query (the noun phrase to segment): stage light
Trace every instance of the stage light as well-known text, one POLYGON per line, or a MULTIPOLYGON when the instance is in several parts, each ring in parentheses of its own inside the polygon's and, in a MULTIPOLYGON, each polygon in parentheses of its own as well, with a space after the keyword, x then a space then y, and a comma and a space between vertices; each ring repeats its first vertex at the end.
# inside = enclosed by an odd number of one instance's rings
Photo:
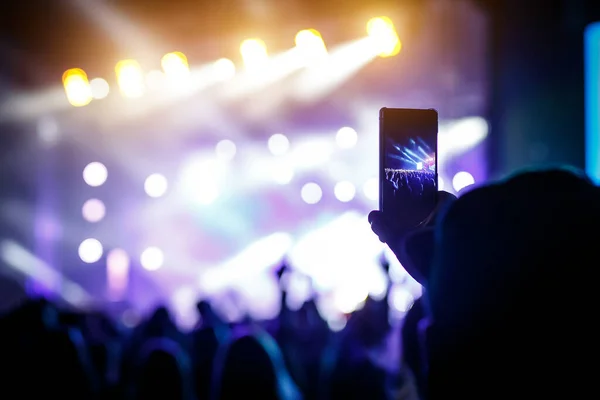
POLYGON ((271 136, 268 141, 268 147, 271 153, 276 156, 285 154, 289 148, 289 141, 287 137, 280 133, 278 133, 271 136))
POLYGON ((187 58, 183 53, 179 52, 172 52, 163 56, 161 60, 161 65, 164 72, 167 78, 171 80, 177 81, 181 81, 188 77, 190 73, 189 66, 187 58))
POLYGON ((116 248, 107 253, 107 265, 109 269, 116 273, 121 273, 119 274, 125 273, 128 269, 130 264, 130 260, 128 255, 126 251, 122 249, 116 248))
POLYGON ((165 176, 158 174, 152 174, 146 178, 144 184, 144 188, 147 195, 151 197, 156 198, 163 196, 166 192, 168 188, 168 182, 165 176))
POLYGON ((304 201, 308 204, 316 204, 321 200, 322 196, 322 188, 317 184, 312 182, 304 185, 301 190, 301 196, 304 201))
POLYGON ((353 129, 349 127, 344 127, 339 129, 336 135, 336 141, 339 147, 346 149, 350 148, 356 145, 358 140, 358 136, 357 132, 353 129))
POLYGON ((374 201, 378 200, 379 196, 379 186, 378 179, 376 178, 369 178, 371 179, 367 180, 363 187, 363 191, 366 198, 374 201))
POLYGON ((401 49, 401 44, 394 26, 391 20, 387 17, 377 17, 371 19, 367 24, 367 33, 372 40, 377 52, 380 57, 390 57, 398 54, 401 49))
POLYGON ((217 79, 221 81, 225 81, 231 79, 235 76, 236 70, 235 64, 230 60, 226 58, 222 58, 214 62, 213 66, 217 79))
POLYGON ((258 39, 248 39, 244 40, 240 46, 240 52, 245 66, 248 71, 256 72, 263 68, 268 61, 268 54, 266 44, 262 40, 258 39))
POLYGON ((73 68, 66 71, 63 75, 62 80, 67 98, 70 104, 76 107, 84 106, 90 103, 93 99, 92 92, 86 73, 81 69, 77 68, 73 68))
POLYGON ((462 171, 460 172, 459 172, 453 177, 452 182, 453 188, 458 192, 469 186, 474 184, 475 182, 474 177, 468 172, 462 171))
POLYGON ((103 252, 103 248, 101 243, 97 239, 89 238, 81 242, 78 251, 79 256, 82 261, 86 263, 94 263, 98 261, 102 256, 103 252))
POLYGON ((162 267, 164 261, 164 257, 163 253, 159 248, 155 247, 149 247, 143 251, 140 257, 140 262, 143 268, 149 271, 153 271, 157 270, 162 267))
POLYGON ((119 88, 123 96, 129 98, 134 98, 141 97, 144 93, 145 88, 143 72, 138 62, 134 60, 123 60, 118 62, 115 69, 119 88))
POLYGON ((98 222, 104 218, 106 210, 104 204, 101 200, 97 199, 88 199, 84 204, 82 208, 82 214, 84 218, 89 222, 93 223, 98 222))
POLYGON ((124 250, 116 248, 108 252, 106 259, 106 279, 108 294, 111 300, 116 301, 121 300, 125 295, 128 284, 130 261, 128 254, 124 250))
POLYGON ((83 176, 84 180, 89 186, 96 187, 100 186, 106 182, 108 173, 107 174, 107 169, 102 163, 98 162, 92 162, 85 167, 83 171, 83 176))
POLYGON ((227 139, 225 139, 218 142, 215 148, 216 156, 221 160, 225 161, 229 161, 233 159, 236 153, 236 146, 234 142, 227 139))
POLYGON ((334 192, 335 196, 339 201, 344 202, 348 202, 352 200, 355 196, 356 190, 354 186, 351 182, 347 181, 341 181, 336 184, 334 188, 334 192))
POLYGON ((108 96, 110 89, 108 82, 102 78, 95 78, 90 82, 91 92, 94 99, 102 99, 108 96))
POLYGON ((306 29, 297 33, 295 40, 296 48, 301 52, 303 56, 311 60, 319 59, 327 55, 327 49, 320 33, 314 29, 306 29))

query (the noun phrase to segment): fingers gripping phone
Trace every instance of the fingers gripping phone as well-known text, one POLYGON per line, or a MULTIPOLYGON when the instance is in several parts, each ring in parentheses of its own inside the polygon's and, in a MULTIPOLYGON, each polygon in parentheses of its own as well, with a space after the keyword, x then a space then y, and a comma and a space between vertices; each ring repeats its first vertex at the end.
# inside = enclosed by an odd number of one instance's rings
POLYGON ((395 218, 401 218, 400 222, 408 228, 423 225, 436 207, 438 186, 437 161, 438 121, 438 114, 436 110, 430 109, 404 109, 382 108, 380 112, 380 158, 379 167, 380 201, 380 211, 395 218))

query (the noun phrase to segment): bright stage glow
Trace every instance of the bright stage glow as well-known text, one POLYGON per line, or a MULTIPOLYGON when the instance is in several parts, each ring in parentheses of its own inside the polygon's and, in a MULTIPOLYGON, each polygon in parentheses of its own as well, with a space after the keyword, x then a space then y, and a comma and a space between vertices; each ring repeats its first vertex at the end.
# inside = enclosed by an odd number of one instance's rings
POLYGON ((398 54, 401 49, 401 43, 399 39, 393 23, 388 17, 377 17, 371 19, 367 24, 367 32, 380 57, 390 57, 398 54))
POLYGON ((119 62, 118 62, 115 69, 119 88, 123 96, 129 98, 137 98, 142 96, 145 90, 144 77, 141 67, 137 61, 133 60, 124 60, 119 62))
POLYGON ((63 75, 62 79, 67 99, 72 106, 79 107, 84 106, 90 103, 93 99, 92 92, 86 73, 81 69, 77 68, 73 68, 66 71, 63 75))
POLYGON ((102 163, 98 162, 92 162, 85 167, 83 171, 83 179, 89 186, 96 187, 100 186, 106 182, 108 174, 107 169, 102 163))
POLYGON ((328 55, 327 54, 327 49, 320 33, 314 29, 307 29, 299 31, 295 38, 296 48, 301 52, 302 57, 309 61, 317 61, 328 55))
POLYGON ((128 284, 130 261, 128 254, 125 250, 117 248, 109 251, 106 258, 107 280, 107 284, 108 294, 112 301, 116 301, 121 300, 125 295, 128 284))
POLYGON ((81 260, 86 263, 94 263, 98 261, 102 257, 103 253, 103 246, 97 239, 89 238, 81 242, 79 246, 78 253, 81 260))
POLYGON ((453 178, 452 181, 453 188, 458 192, 467 187, 474 184, 475 182, 474 178, 470 173, 465 171, 460 171, 462 172, 458 172, 453 178))
POLYGON ((145 179, 144 188, 147 195, 151 197, 156 198, 163 196, 166 192, 168 188, 168 182, 165 176, 158 174, 152 174, 145 179))
POLYGON ((438 175, 438 190, 444 190, 445 186, 445 182, 442 178, 442 177, 438 175))
POLYGON ((91 92, 94 99, 102 99, 108 96, 110 89, 108 82, 102 78, 96 78, 90 81, 91 92))
POLYGON ((375 201, 379 199, 379 183, 377 178, 370 178, 370 179, 366 181, 363 187, 363 192, 364 194, 367 199, 375 201))
POLYGON ((322 196, 322 188, 317 184, 312 182, 304 185, 301 190, 301 196, 304 201, 308 204, 316 204, 321 200, 322 196))
POLYGON ((165 84, 166 78, 165 74, 159 70, 153 70, 148 72, 146 76, 146 82, 149 89, 154 91, 159 90, 163 88, 165 84))
POLYGON ((268 54, 266 45, 261 39, 248 39, 243 41, 240 47, 240 52, 246 69, 251 72, 258 72, 268 63, 268 54))
POLYGON ((341 181, 335 185, 334 190, 335 197, 342 202, 348 202, 352 200, 355 196, 356 191, 355 187, 351 182, 347 181, 341 181))
POLYGON ((98 199, 88 199, 84 204, 82 208, 82 214, 84 218, 89 222, 93 223, 98 222, 104 218, 106 212, 104 203, 98 199))
POLYGON ((236 67, 234 63, 229 59, 225 58, 221 58, 215 62, 213 66, 215 73, 216 78, 220 81, 226 81, 231 79, 235 76, 236 72, 236 67))
POLYGON ((354 147, 358 140, 358 135, 356 131, 352 128, 348 127, 344 127, 339 129, 336 135, 336 141, 339 147, 344 149, 348 149, 354 147))
POLYGON ((163 266, 164 260, 164 254, 159 248, 155 247, 149 247, 143 251, 140 257, 140 262, 143 268, 149 271, 154 271, 159 269, 163 266))
POLYGON ((284 165, 285 166, 278 166, 272 170, 272 176, 275 182, 281 185, 290 183, 294 176, 294 172, 292 168, 284 165))
POLYGON ((204 205, 209 205, 215 202, 221 193, 220 184, 226 179, 227 167, 227 163, 220 162, 205 154, 197 154, 192 156, 186 161, 182 167, 178 181, 182 194, 187 200, 193 204, 204 205))
POLYGON ((227 139, 225 139, 218 142, 215 148, 216 155, 219 159, 224 161, 228 161, 232 160, 235 156, 236 152, 236 146, 234 142, 227 139))
POLYGON ((270 152, 274 155, 279 156, 285 154, 288 150, 290 145, 289 140, 286 136, 280 133, 276 133, 269 138, 268 143, 268 147, 270 152))
POLYGON ((183 53, 179 52, 171 52, 163 56, 161 60, 161 65, 166 77, 172 81, 180 82, 184 80, 189 77, 190 73, 189 65, 187 58, 183 53))

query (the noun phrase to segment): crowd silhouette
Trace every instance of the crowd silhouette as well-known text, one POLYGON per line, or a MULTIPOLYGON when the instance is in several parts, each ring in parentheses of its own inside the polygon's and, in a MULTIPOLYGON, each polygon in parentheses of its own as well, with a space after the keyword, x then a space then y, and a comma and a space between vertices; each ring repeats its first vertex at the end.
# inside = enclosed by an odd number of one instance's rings
MULTIPOLYGON (((595 248, 600 224, 600 189, 577 171, 560 169, 526 172, 471 191, 457 198, 448 194, 438 196, 439 206, 429 224, 415 229, 413 224, 374 210, 368 217, 374 232, 390 246, 408 272, 424 286, 424 294, 408 312, 400 332, 389 323, 387 298, 376 300, 368 298, 363 308, 349 315, 345 329, 334 333, 320 316, 313 300, 295 311, 287 308, 284 290, 280 315, 273 321, 224 322, 207 301, 198 302, 199 324, 191 333, 181 333, 166 308, 159 308, 134 329, 127 329, 103 314, 68 310, 44 299, 29 299, 3 314, 0 320, 0 361, 3 365, 1 398, 124 399, 423 399, 590 398, 597 391, 595 368, 598 344, 596 280, 591 276, 598 264, 595 248), (401 358, 387 358, 395 344, 402 345, 401 358)), ((399 175, 398 183, 404 185, 419 175, 423 189, 430 178, 417 172, 399 175)))

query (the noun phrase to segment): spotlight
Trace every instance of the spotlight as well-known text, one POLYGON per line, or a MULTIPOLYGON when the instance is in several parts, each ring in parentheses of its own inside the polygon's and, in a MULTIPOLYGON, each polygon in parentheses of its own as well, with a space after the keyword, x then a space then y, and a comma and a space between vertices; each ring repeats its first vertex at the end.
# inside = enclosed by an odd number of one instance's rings
POLYGON ((118 62, 115 69, 119 88, 123 96, 129 98, 134 98, 141 97, 144 93, 145 88, 144 81, 144 76, 141 68, 138 62, 134 60, 124 60, 119 62, 118 62))
POLYGON ((302 30, 296 35, 295 40, 296 48, 302 52, 303 56, 312 59, 318 59, 323 57, 327 55, 327 49, 321 35, 317 30, 313 29, 305 29, 307 30, 302 30))
POLYGON ((233 78, 235 76, 236 70, 235 64, 230 60, 226 58, 222 58, 214 62, 213 68, 214 67, 215 74, 220 81, 226 81, 233 78))
POLYGON ((161 65, 164 72, 168 79, 178 81, 180 81, 188 77, 190 73, 189 66, 187 58, 183 53, 179 52, 174 52, 166 54, 162 57, 161 61, 161 65))
POLYGON ((248 39, 244 40, 240 46, 240 52, 245 66, 248 71, 252 71, 254 72, 260 70, 266 64, 268 60, 268 56, 266 44, 262 40, 258 39, 248 39))
POLYGON ((377 17, 371 19, 367 24, 367 33, 372 40, 379 56, 382 57, 390 57, 398 54, 401 49, 401 43, 399 39, 393 23, 388 17, 377 17))
POLYGON ((76 107, 84 106, 90 103, 93 99, 91 87, 86 74, 82 69, 74 68, 66 71, 63 75, 62 80, 67 98, 70 104, 76 107))

